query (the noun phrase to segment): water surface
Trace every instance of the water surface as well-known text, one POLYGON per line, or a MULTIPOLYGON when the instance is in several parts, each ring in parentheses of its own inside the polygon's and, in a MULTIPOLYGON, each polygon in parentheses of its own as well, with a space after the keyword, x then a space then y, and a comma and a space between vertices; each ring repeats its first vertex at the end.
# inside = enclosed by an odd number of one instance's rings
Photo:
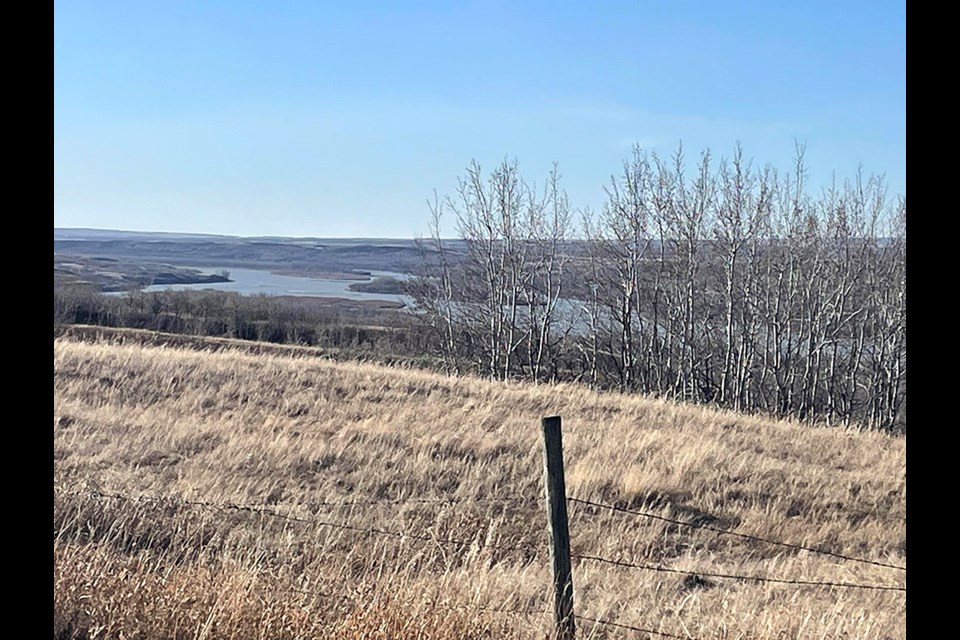
POLYGON ((193 269, 205 274, 214 274, 227 271, 232 282, 214 283, 150 285, 143 290, 147 292, 156 292, 170 290, 214 290, 235 292, 246 295, 298 296, 331 297, 353 300, 371 300, 401 302, 409 308, 413 306, 413 300, 405 295, 360 292, 350 290, 349 286, 354 283, 371 281, 375 277, 392 277, 402 281, 408 278, 407 274, 379 271, 371 271, 371 277, 360 277, 351 280, 278 274, 263 270, 221 267, 199 267, 185 266, 182 268, 193 269))

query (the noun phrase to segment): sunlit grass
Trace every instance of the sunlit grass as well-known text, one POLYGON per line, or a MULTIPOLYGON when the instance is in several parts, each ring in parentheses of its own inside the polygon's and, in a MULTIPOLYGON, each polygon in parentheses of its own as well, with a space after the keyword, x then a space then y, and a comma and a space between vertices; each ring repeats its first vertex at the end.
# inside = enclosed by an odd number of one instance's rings
MULTIPOLYGON (((549 628, 547 536, 542 501, 540 417, 562 415, 568 495, 883 562, 905 565, 905 439, 849 429, 824 429, 620 394, 600 394, 575 385, 531 385, 451 378, 416 370, 323 360, 307 349, 257 355, 219 345, 218 351, 58 340, 55 344, 55 637, 242 638, 541 638, 549 628), (435 541, 377 535, 236 510, 184 505, 184 501, 260 506, 300 519, 412 534, 435 541), (93 497, 90 492, 164 498, 161 502, 93 497), (404 502, 407 497, 459 499, 453 504, 404 502), (327 502, 374 502, 334 507, 327 502)), ((675 575, 582 562, 574 563, 576 613, 695 638, 905 638, 905 598, 903 593, 769 584, 713 579, 700 587, 675 575)), ((904 586, 906 573, 701 531, 570 503, 573 553, 688 570, 834 582, 904 586)), ((624 637, 625 631, 580 623, 583 637, 624 637)))

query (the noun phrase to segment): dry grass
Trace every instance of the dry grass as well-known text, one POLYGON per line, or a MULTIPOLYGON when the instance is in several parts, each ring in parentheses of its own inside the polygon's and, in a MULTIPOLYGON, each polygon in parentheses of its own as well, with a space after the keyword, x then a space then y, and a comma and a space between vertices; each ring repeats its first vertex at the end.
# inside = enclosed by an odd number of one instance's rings
MULTIPOLYGON (((216 353, 168 347, 55 340, 55 638, 280 638, 391 639, 543 638, 550 626, 547 612, 548 558, 541 493, 540 416, 563 415, 568 495, 828 550, 905 566, 905 439, 850 430, 814 428, 632 396, 600 394, 572 385, 505 384, 291 354, 252 354, 220 347, 216 353), (297 519, 191 505, 183 501, 258 505, 297 519), (320 525, 318 521, 413 534, 404 539, 320 525), (93 497, 91 488, 106 494, 161 497, 159 501, 93 497), (389 502, 410 498, 457 498, 457 503, 389 502), (532 610, 524 615, 491 609, 532 610)), ((574 564, 576 613, 693 638, 905 638, 905 594, 898 592, 782 585, 712 578, 699 585, 681 575, 581 562, 574 564)), ((571 504, 573 553, 694 571, 903 586, 906 573, 571 504)), ((580 622, 581 637, 645 637, 631 632, 580 622)))

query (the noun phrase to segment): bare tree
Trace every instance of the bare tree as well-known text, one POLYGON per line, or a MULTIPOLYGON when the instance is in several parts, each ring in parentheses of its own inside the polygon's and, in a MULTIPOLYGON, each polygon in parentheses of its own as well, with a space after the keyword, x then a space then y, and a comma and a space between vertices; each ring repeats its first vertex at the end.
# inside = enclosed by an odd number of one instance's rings
POLYGON ((524 249, 532 254, 527 262, 528 271, 522 281, 523 301, 527 309, 527 361, 533 381, 543 380, 545 367, 550 367, 549 378, 554 379, 558 376, 558 364, 563 354, 566 340, 576 320, 568 311, 564 329, 559 332, 560 314, 559 304, 563 290, 564 269, 568 259, 564 244, 570 231, 571 215, 568 197, 561 188, 558 168, 555 164, 547 179, 543 196, 539 202, 531 201, 527 209, 527 235, 524 249))
POLYGON ((593 245, 606 267, 600 271, 608 315, 617 329, 611 338, 618 378, 618 385, 622 390, 649 389, 645 368, 640 366, 640 359, 648 350, 644 335, 644 286, 643 279, 644 261, 651 249, 652 239, 648 229, 652 194, 652 178, 648 159, 641 152, 640 147, 634 147, 632 157, 624 162, 621 175, 612 178, 606 189, 607 198, 600 219, 600 232, 593 240, 593 245))
POLYGON ((571 209, 555 166, 539 193, 520 176, 516 161, 503 163, 487 176, 474 161, 459 182, 458 196, 432 204, 429 286, 420 294, 450 371, 471 360, 476 370, 493 378, 523 377, 534 380, 583 379, 598 387, 661 394, 693 401, 832 422, 859 422, 886 429, 901 429, 905 423, 906 371, 905 199, 889 200, 882 178, 858 175, 840 189, 832 185, 815 198, 808 193, 804 146, 797 144, 793 169, 782 176, 769 166, 756 170, 739 145, 714 171, 709 150, 702 153, 691 177, 687 177, 682 146, 666 161, 635 147, 605 188, 606 200, 599 214, 581 212, 581 240, 569 240, 571 209), (439 234, 439 219, 448 210, 455 215, 464 253, 453 256, 439 234))
POLYGON ((461 275, 459 282, 463 282, 462 269, 457 270, 456 259, 450 252, 441 234, 441 221, 444 214, 445 204, 435 193, 433 202, 428 204, 431 212, 430 231, 429 239, 418 238, 417 242, 422 258, 421 273, 410 281, 411 294, 417 304, 419 312, 430 328, 438 344, 444 370, 457 375, 462 372, 461 355, 458 339, 461 329, 458 305, 455 296, 457 274, 461 275))

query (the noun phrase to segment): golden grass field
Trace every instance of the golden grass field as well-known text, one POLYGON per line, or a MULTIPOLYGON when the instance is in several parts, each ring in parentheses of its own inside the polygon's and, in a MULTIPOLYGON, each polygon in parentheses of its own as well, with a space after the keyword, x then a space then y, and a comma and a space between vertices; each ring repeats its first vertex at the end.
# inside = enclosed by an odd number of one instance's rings
MULTIPOLYGON (((551 628, 549 554, 543 495, 540 417, 563 416, 567 495, 905 567, 905 438, 849 429, 813 427, 574 386, 498 383, 407 369, 327 360, 306 349, 253 354, 242 347, 210 349, 138 345, 131 331, 124 343, 58 338, 54 345, 54 474, 55 638, 264 638, 398 639, 544 638, 551 628)), ((905 592, 708 579, 574 559, 574 590, 579 638, 822 639, 905 638, 905 592), (652 635, 584 620, 608 620, 669 635, 652 635)), ((906 572, 758 542, 570 502, 572 553, 685 571, 905 587, 906 572)))

